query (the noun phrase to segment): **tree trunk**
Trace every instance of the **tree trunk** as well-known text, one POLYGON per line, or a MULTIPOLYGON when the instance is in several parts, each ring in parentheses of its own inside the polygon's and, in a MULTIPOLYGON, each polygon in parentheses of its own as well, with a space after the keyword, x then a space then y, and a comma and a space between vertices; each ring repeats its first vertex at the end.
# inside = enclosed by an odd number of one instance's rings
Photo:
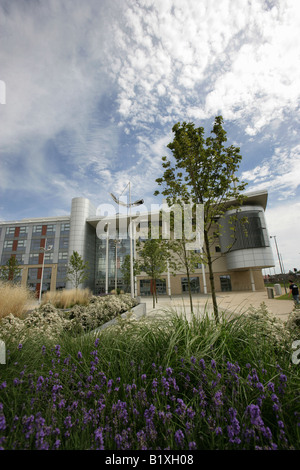
POLYGON ((215 288, 213 271, 212 266, 212 262, 209 243, 208 234, 206 230, 204 230, 204 237, 207 255, 208 266, 209 268, 209 276, 211 287, 211 292, 213 304, 214 316, 217 324, 219 321, 218 307, 217 302, 215 288))
POLYGON ((155 279, 152 279, 152 288, 153 304, 153 308, 155 308, 155 289, 156 291, 155 286, 155 279))
POLYGON ((185 243, 184 244, 183 248, 184 250, 184 259, 187 276, 188 282, 188 287, 190 303, 191 313, 193 313, 193 306, 191 289, 190 280, 189 264, 188 263, 187 255, 185 243))

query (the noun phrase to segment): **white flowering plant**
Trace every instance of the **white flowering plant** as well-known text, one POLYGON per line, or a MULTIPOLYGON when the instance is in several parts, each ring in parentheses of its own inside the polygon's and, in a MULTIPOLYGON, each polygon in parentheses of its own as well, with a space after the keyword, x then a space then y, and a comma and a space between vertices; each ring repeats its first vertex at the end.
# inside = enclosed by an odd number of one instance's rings
POLYGON ((11 314, 0 320, 0 337, 17 341, 22 342, 29 337, 33 337, 37 335, 46 337, 51 340, 57 338, 64 333, 68 333, 73 336, 83 334, 96 328, 117 317, 137 305, 137 301, 133 299, 127 294, 117 295, 109 295, 102 297, 92 296, 88 305, 76 305, 68 310, 64 310, 56 308, 49 302, 37 308, 30 312, 22 319, 18 318, 11 314))

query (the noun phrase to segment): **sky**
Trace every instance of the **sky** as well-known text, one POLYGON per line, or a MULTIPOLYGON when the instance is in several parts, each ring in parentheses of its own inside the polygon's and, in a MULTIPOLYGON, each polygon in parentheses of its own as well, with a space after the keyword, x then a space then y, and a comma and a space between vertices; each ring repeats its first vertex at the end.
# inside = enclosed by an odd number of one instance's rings
MULTIPOLYGON (((242 157, 238 177, 248 183, 247 191, 268 190, 266 217, 269 234, 275 236, 285 271, 300 267, 300 118, 299 111, 300 89, 300 0, 84 0, 0 0, 0 220, 17 220, 29 217, 58 216, 69 214, 73 197, 86 197, 97 207, 113 203, 110 192, 119 197, 130 180, 133 200, 143 198, 147 209, 162 201, 152 193, 159 188, 154 180, 163 174, 161 157, 170 155, 167 145, 173 140, 172 128, 175 123, 190 122, 210 133, 215 116, 222 115, 229 145, 239 146, 242 157)), ((275 243, 271 238, 276 272, 280 272, 275 243)), ((264 273, 275 273, 273 267, 264 273)))

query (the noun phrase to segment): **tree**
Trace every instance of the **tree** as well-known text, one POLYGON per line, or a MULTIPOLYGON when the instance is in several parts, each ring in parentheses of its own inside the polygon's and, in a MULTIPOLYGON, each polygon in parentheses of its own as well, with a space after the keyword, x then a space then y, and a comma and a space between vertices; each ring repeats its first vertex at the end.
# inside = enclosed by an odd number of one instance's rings
POLYGON ((167 244, 160 239, 154 239, 148 238, 150 239, 137 243, 137 248, 138 254, 141 259, 140 263, 141 271, 144 271, 150 278, 152 282, 153 308, 155 308, 156 288, 156 280, 161 278, 161 276, 167 269, 167 262, 169 258, 169 252, 167 248, 167 244))
MULTIPOLYGON (((130 255, 126 255, 120 269, 123 277, 123 281, 126 287, 127 292, 128 291, 130 286, 131 279, 130 272, 130 255)), ((133 270, 134 276, 136 276, 141 273, 140 272, 140 266, 137 260, 133 259, 133 270)))
POLYGON ((88 262, 84 262, 82 258, 77 251, 73 251, 72 255, 70 256, 68 268, 67 273, 67 280, 72 282, 76 289, 77 289, 80 284, 85 280, 89 278, 87 272, 89 268, 88 267, 88 262))
POLYGON ((193 312, 193 306, 191 284, 191 280, 190 282, 191 275, 195 270, 197 264, 202 263, 202 259, 201 254, 187 249, 187 242, 184 237, 180 240, 171 240, 168 244, 170 253, 175 255, 170 262, 170 267, 173 271, 177 273, 181 271, 185 272, 187 279, 188 289, 190 302, 191 312, 193 312))
MULTIPOLYGON (((187 282, 190 302, 191 312, 193 312, 193 306, 191 286, 190 278, 192 273, 195 271, 197 264, 202 263, 203 261, 201 253, 197 252, 194 250, 189 249, 189 240, 186 239, 184 228, 186 218, 181 217, 181 223, 182 235, 180 239, 175 239, 171 237, 171 240, 166 242, 169 250, 170 256, 169 266, 171 270, 175 273, 180 271, 185 273, 187 277, 187 282)), ((174 234, 174 229, 175 225, 174 218, 174 213, 171 212, 170 217, 170 232, 174 234)), ((183 214, 183 209, 181 214, 183 214)))
POLYGON ((9 281, 13 282, 14 280, 15 279, 19 277, 21 272, 21 269, 15 256, 11 256, 9 260, 7 261, 5 265, 0 267, 0 278, 5 281, 9 281))
MULTIPOLYGON (((163 176, 155 181, 164 187, 161 193, 167 197, 167 201, 170 206, 180 200, 186 203, 202 204, 204 208, 204 251, 206 262, 208 266, 215 320, 218 321, 218 311, 212 262, 211 245, 216 242, 221 232, 221 224, 222 216, 226 211, 234 208, 238 210, 246 197, 240 193, 245 189, 246 183, 240 182, 236 174, 242 158, 238 147, 231 146, 226 148, 224 145, 227 140, 226 133, 223 127, 223 116, 216 116, 210 137, 205 138, 203 127, 195 128, 194 123, 178 123, 173 126, 172 130, 175 135, 173 141, 166 146, 173 152, 173 163, 166 156, 162 157, 163 176)), ((157 191, 153 194, 158 195, 160 191, 157 191)))

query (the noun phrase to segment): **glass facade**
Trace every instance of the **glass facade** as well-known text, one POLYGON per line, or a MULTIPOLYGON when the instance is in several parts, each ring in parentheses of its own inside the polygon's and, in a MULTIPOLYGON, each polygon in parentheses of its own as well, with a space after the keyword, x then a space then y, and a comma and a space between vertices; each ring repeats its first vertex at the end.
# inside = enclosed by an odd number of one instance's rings
MULTIPOLYGON (((117 251, 115 240, 111 239, 108 244, 108 291, 114 290, 117 283, 117 288, 129 292, 130 288, 129 286, 125 284, 121 270, 121 266, 123 265, 126 255, 130 255, 130 248, 129 239, 120 239, 117 244, 117 251), (117 270, 114 268, 117 264, 117 270), (115 262, 117 257, 117 263, 115 262)), ((96 294, 105 293, 106 283, 106 238, 96 238, 95 283, 95 290, 96 294)))
MULTIPOLYGON (((200 288, 199 277, 190 277, 190 282, 191 292, 196 293, 200 293, 200 288)), ((186 277, 182 277, 181 280, 182 293, 187 293, 188 291, 188 278, 186 277)))
POLYGON ((220 278, 221 291, 224 292, 233 290, 232 289, 231 283, 231 279, 230 275, 221 275, 220 278))
POLYGON ((267 247, 264 235, 264 231, 265 227, 262 226, 261 219, 259 215, 259 211, 243 211, 237 215, 237 219, 235 237, 236 239, 231 249, 232 251, 237 250, 252 248, 256 248, 267 247), (245 222, 242 221, 245 217, 245 222))

